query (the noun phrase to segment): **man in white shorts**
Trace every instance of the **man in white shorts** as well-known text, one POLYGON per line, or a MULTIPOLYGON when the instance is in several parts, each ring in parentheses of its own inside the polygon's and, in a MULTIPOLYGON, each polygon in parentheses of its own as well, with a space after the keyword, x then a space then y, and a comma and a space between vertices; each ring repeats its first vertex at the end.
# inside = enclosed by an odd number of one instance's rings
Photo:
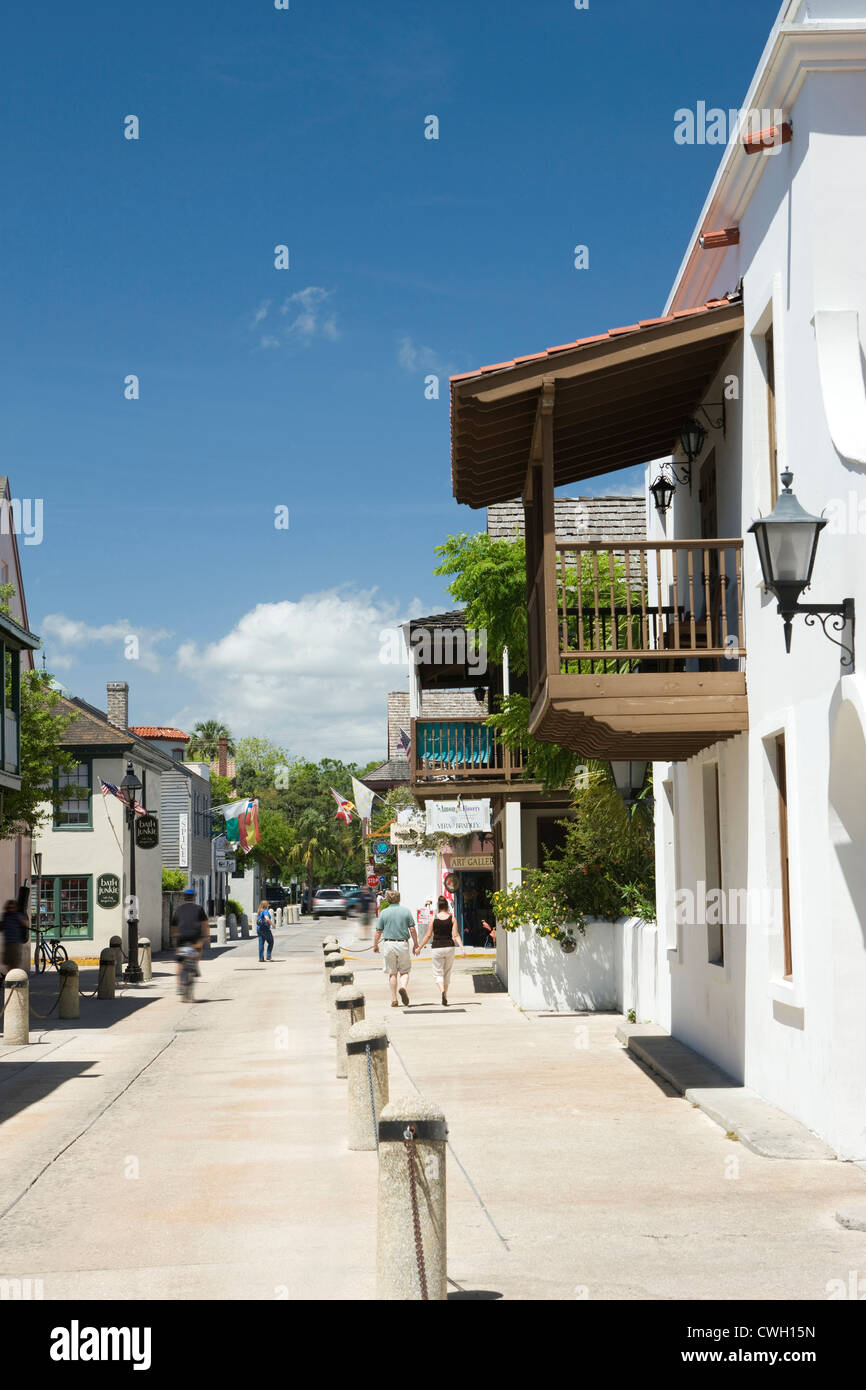
POLYGON ((388 975, 392 1007, 398 1007, 397 990, 403 1003, 408 1007, 409 1001, 407 989, 412 951, 417 955, 419 948, 414 920, 410 910, 399 905, 400 893, 392 889, 387 892, 387 904, 380 913, 374 938, 373 951, 378 954, 381 940, 384 972, 388 975))

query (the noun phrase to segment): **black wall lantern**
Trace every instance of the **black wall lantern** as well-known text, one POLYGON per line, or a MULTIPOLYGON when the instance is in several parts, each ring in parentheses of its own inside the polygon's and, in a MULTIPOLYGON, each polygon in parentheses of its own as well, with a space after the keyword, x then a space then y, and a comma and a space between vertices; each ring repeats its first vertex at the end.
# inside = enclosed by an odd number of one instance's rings
POLYGON ((618 791, 625 805, 630 808, 637 800, 645 782, 647 765, 647 761, 611 761, 610 765, 613 778, 618 791))
POLYGON ((806 614, 806 624, 812 626, 818 618, 826 637, 842 649, 841 665, 854 668, 854 601, 852 597, 835 604, 802 604, 798 602, 801 592, 810 586, 820 532, 827 523, 826 518, 814 516, 805 511, 791 490, 792 472, 786 471, 780 475, 785 490, 780 494, 770 515, 755 522, 748 529, 755 535, 765 586, 778 600, 778 612, 783 617, 786 652, 790 652, 792 619, 798 613, 806 614), (834 631, 841 633, 850 625, 850 646, 830 636, 826 625, 831 618, 834 631))
POLYGON ((671 504, 675 490, 675 484, 661 471, 649 490, 653 497, 656 509, 661 515, 665 514, 671 504))

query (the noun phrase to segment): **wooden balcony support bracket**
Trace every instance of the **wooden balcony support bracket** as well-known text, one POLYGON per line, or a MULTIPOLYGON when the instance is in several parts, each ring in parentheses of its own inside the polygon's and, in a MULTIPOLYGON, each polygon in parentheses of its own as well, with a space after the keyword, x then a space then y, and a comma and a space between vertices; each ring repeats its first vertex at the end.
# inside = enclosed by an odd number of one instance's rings
POLYGON ((545 415, 551 415, 554 407, 555 378, 546 376, 542 381, 537 400, 535 420, 522 498, 524 505, 531 504, 535 501, 533 471, 534 466, 543 463, 542 420, 545 415))

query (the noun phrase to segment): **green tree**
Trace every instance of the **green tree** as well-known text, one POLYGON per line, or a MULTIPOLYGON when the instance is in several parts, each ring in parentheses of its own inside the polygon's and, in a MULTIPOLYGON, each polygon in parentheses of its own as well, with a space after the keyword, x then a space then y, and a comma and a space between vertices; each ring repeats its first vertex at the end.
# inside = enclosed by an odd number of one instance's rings
POLYGON ((229 730, 225 724, 217 720, 207 720, 196 723, 187 750, 187 756, 189 760, 213 761, 218 757, 220 737, 227 737, 227 749, 229 756, 234 756, 235 745, 229 730))
POLYGON ((63 735, 76 718, 75 713, 63 709, 61 693, 53 686, 53 677, 46 671, 35 669, 21 674, 20 754, 21 786, 19 790, 5 790, 0 798, 0 840, 19 834, 34 834, 57 807, 59 799, 54 781, 60 773, 74 771, 79 759, 62 747, 63 735))
POLYGON ((230 778, 211 773, 210 779, 211 797, 211 805, 214 809, 238 799, 233 783, 230 778))
POLYGON ((238 796, 260 796, 267 792, 276 790, 279 784, 285 780, 291 763, 290 754, 267 738, 257 737, 248 737, 238 740, 235 751, 235 784, 238 796))

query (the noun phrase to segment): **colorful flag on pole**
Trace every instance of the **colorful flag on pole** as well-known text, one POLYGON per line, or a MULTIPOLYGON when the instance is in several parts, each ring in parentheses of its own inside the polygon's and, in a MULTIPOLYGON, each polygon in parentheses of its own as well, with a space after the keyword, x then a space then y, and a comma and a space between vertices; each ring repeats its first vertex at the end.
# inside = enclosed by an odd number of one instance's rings
POLYGON ((402 752, 408 755, 411 744, 411 740, 409 734, 403 729, 399 727, 398 734, 402 752))
POLYGON ((365 837, 369 832, 369 822, 371 814, 374 791, 352 776, 353 793, 357 810, 362 819, 362 832, 365 837))
POLYGON ((335 819, 341 819, 347 824, 352 824, 352 812, 355 808, 354 804, 331 787, 330 789, 331 793, 338 805, 338 809, 335 815, 335 819))
MULTIPOLYGON (((100 777, 101 788, 103 796, 110 795, 115 797, 125 806, 129 807, 129 802, 128 798, 117 785, 106 782, 100 777)), ((135 802, 133 807, 135 815, 143 815, 147 813, 145 808, 142 804, 135 802)))
POLYGON ((226 825, 226 839, 231 843, 238 843, 245 853, 249 853, 261 839, 258 821, 258 799, 244 799, 215 808, 224 814, 226 825))

